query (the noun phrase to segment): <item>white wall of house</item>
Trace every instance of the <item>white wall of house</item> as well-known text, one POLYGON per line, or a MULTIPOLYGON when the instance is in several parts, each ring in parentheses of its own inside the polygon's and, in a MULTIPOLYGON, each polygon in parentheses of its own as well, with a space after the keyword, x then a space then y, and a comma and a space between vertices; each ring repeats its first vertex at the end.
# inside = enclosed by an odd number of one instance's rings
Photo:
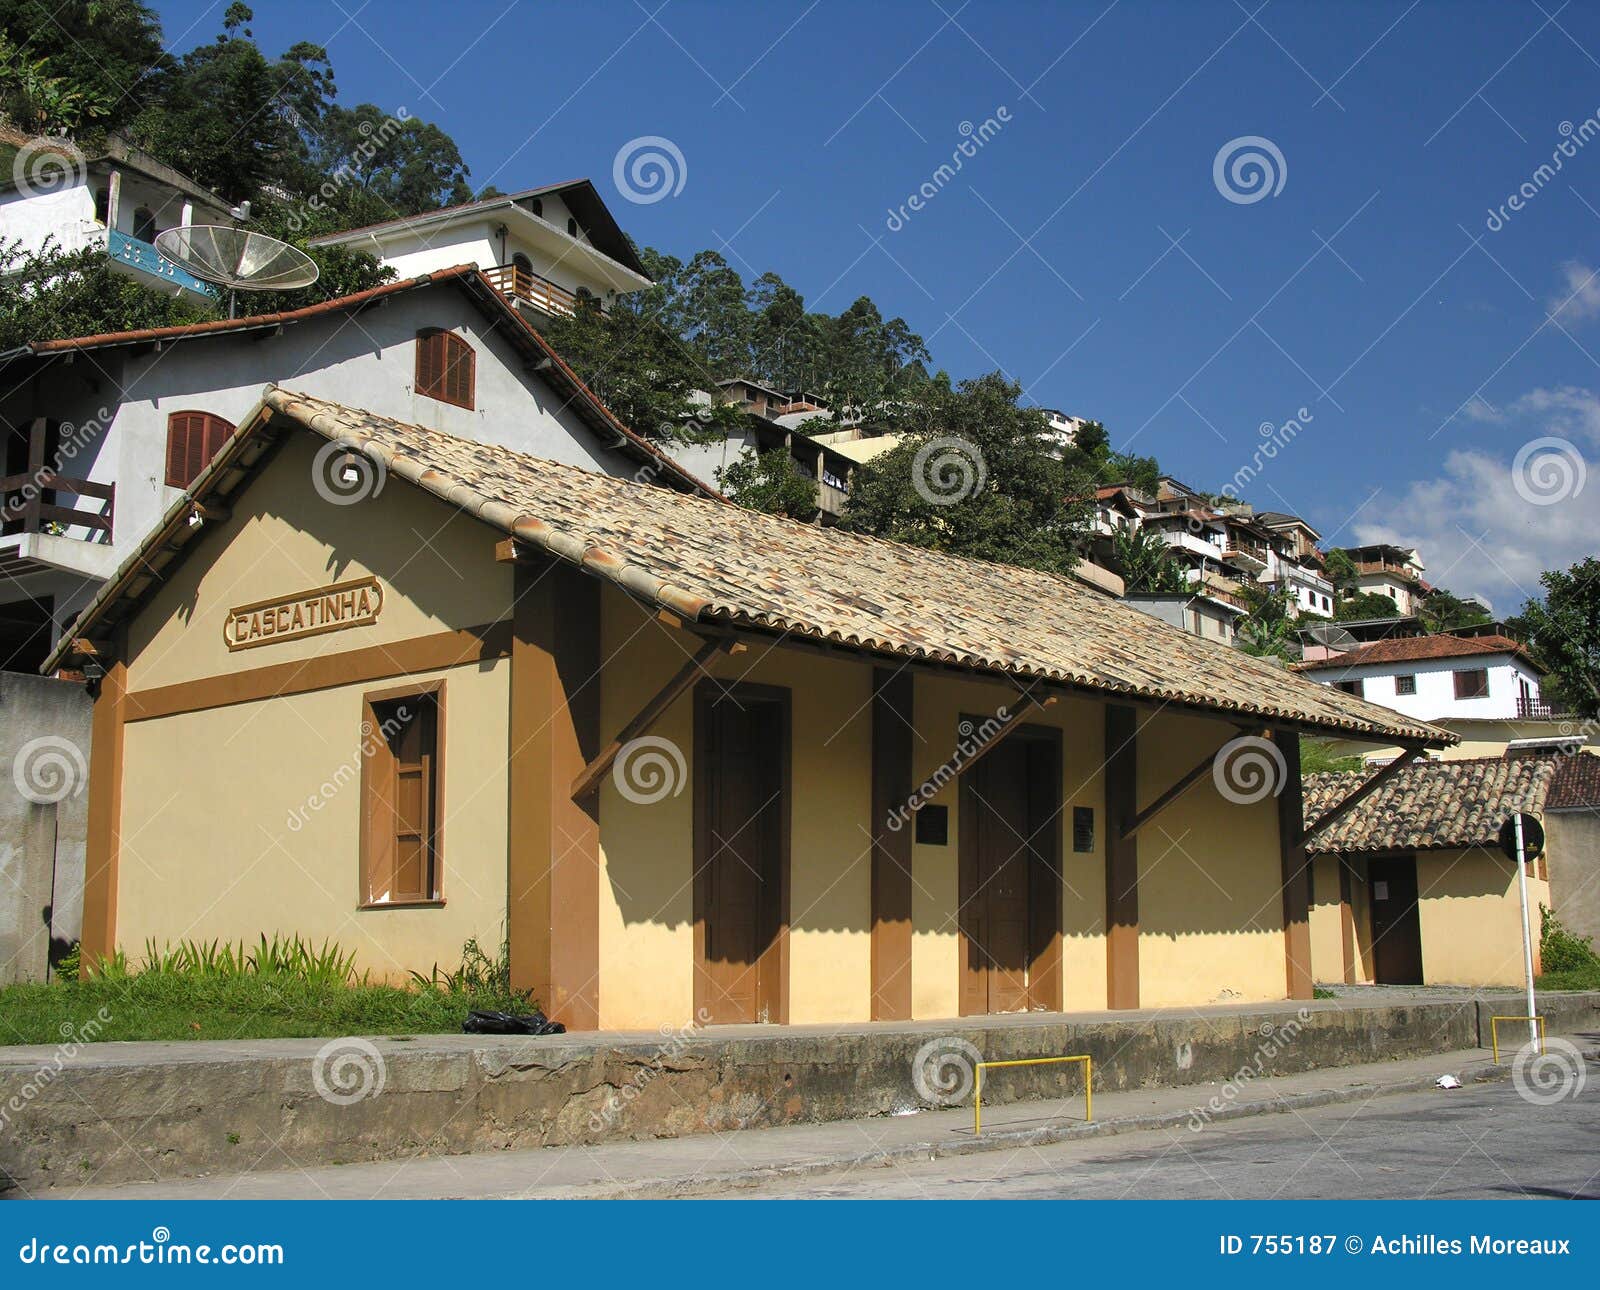
POLYGON ((1539 674, 1521 660, 1505 654, 1486 654, 1454 658, 1359 666, 1343 670, 1329 668, 1307 674, 1324 685, 1360 680, 1363 698, 1411 717, 1424 720, 1457 719, 1506 720, 1518 716, 1518 698, 1524 694, 1536 701, 1540 696, 1539 674), (1456 699, 1454 675, 1456 671, 1487 670, 1488 692, 1483 698, 1456 699), (1397 677, 1415 677, 1415 694, 1397 693, 1397 677))
MULTIPOLYGON (((209 411, 238 425, 255 406, 269 383, 464 437, 611 474, 634 475, 639 463, 608 447, 543 379, 525 370, 522 354, 490 329, 483 315, 453 286, 443 284, 389 297, 389 305, 352 315, 341 312, 291 325, 279 334, 249 333, 195 338, 132 357, 107 349, 71 364, 58 362, 0 397, 0 424, 23 426, 40 414, 83 429, 81 434, 63 427, 62 439, 74 447, 58 468, 67 476, 116 484, 113 541, 91 546, 85 528, 48 539, 50 554, 71 566, 66 572, 31 574, 24 581, 0 583, 0 603, 48 594, 55 597, 58 631, 182 495, 164 483, 168 417, 178 411, 209 411), (468 338, 477 353, 476 407, 469 411, 414 392, 416 332, 426 326, 446 326, 468 338)), ((63 493, 60 505, 79 506, 79 500, 63 493)), ((100 505, 83 498, 82 510, 100 505)))
POLYGON ((1382 573, 1366 573, 1357 575, 1354 581, 1357 591, 1363 593, 1369 592, 1392 597, 1401 615, 1409 615, 1415 612, 1416 599, 1412 586, 1394 575, 1382 573))
POLYGON ((104 240, 104 226, 95 221, 93 191, 87 178, 80 178, 75 184, 35 195, 16 188, 0 195, 0 242, 18 242, 25 251, 38 252, 51 237, 63 251, 78 251, 104 240))

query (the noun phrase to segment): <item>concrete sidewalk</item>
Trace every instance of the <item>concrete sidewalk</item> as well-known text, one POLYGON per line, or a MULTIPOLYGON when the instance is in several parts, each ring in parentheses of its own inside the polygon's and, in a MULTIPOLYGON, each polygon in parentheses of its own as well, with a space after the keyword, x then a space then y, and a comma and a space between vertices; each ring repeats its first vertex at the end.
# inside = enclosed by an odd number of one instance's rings
MULTIPOLYGON (((1464 1049, 1422 1058, 1260 1078, 1234 1086, 1215 1083, 1095 1094, 1093 1123, 1084 1123, 1081 1091, 1057 1101, 1036 1101, 985 1108, 982 1137, 974 1138, 971 1108, 645 1141, 417 1158, 401 1161, 301 1168, 271 1153, 251 1163, 251 1172, 110 1187, 58 1188, 38 1194, 61 1199, 329 1198, 333 1199, 514 1198, 528 1199, 658 1197, 712 1195, 779 1179, 841 1169, 858 1168, 1152 1129, 1187 1134, 1198 1124, 1339 1103, 1363 1103, 1377 1096, 1431 1089, 1440 1074, 1455 1074, 1465 1083, 1510 1077, 1509 1065, 1492 1066, 1487 1049, 1464 1049)), ((1067 1075, 1063 1086, 1081 1090, 1077 1076, 1067 1075)))

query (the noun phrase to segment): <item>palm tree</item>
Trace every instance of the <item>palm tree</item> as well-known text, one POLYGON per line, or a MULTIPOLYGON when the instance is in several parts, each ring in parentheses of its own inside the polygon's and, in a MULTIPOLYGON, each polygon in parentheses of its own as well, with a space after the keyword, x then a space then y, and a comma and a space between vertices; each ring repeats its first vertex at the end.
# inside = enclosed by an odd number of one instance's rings
POLYGON ((1117 573, 1123 578, 1126 593, 1178 593, 1184 591, 1187 585, 1182 568, 1172 555, 1168 546, 1155 530, 1131 526, 1117 529, 1112 539, 1111 560, 1117 573))

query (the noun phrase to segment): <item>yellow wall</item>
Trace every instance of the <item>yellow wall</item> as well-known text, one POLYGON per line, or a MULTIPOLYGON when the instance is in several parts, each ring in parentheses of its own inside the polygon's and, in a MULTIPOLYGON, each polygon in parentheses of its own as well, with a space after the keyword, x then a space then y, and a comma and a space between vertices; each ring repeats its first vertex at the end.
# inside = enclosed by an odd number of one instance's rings
MULTIPOLYGON (((714 675, 791 688, 794 714, 790 1020, 797 1023, 863 1020, 870 1012, 870 663, 755 647, 710 665, 714 675)), ((1239 807, 1222 799, 1208 777, 1147 829, 1141 840, 1141 972, 1144 1003, 1158 1005, 1283 997, 1285 979, 1275 802, 1239 807)), ((693 1015, 693 702, 687 694, 651 730, 682 758, 672 772, 681 791, 650 804, 628 801, 609 776, 602 787, 601 1013, 608 1029, 679 1024, 693 1015)), ((1103 706, 1089 700, 1063 700, 1027 720, 1063 730, 1063 999, 1068 1011, 1105 1008, 1103 706), (1071 847, 1071 811, 1077 805, 1095 811, 1095 850, 1076 854, 1071 847)), ((958 876, 960 820, 955 780, 930 801, 949 807, 949 845, 913 847, 912 1009, 916 1018, 955 1017, 959 1012, 958 876)), ((603 601, 607 671, 601 728, 612 732, 628 719, 684 661, 695 642, 607 588, 603 601)), ((1016 700, 1008 686, 921 673, 915 677, 914 783, 924 782, 951 757, 963 715, 986 717, 1016 700)), ((1141 802, 1147 802, 1235 732, 1229 723, 1161 714, 1141 734, 1141 802)))
POLYGON ((1339 865, 1336 856, 1312 856, 1314 897, 1311 915, 1312 967, 1314 981, 1320 983, 1342 983, 1344 979, 1344 957, 1339 865))
MULTIPOLYGON (((279 932, 338 941, 378 975, 457 965, 467 936, 497 946, 505 916, 508 662, 422 674, 445 679, 442 908, 358 910, 359 756, 363 694, 405 683, 398 678, 129 723, 126 730, 117 943, 137 958, 149 937, 162 944, 188 937, 235 939, 279 932)), ((493 621, 509 612, 510 573, 493 559, 494 532, 396 481, 360 505, 336 506, 321 500, 310 484, 314 443, 302 433, 291 440, 243 496, 231 519, 203 538, 130 629, 130 689, 140 691, 389 643, 493 621), (221 625, 230 607, 368 575, 380 573, 386 599, 376 624, 235 652, 224 648, 221 625)))
MULTIPOLYGON (((1417 858, 1424 978, 1428 984, 1490 985, 1521 985, 1524 979, 1519 893, 1515 867, 1495 848, 1419 852, 1417 858)), ((1531 929, 1537 965, 1540 903, 1549 904, 1549 884, 1530 873, 1528 884, 1531 929)))
MULTIPOLYGON (((1140 999, 1144 1007, 1283 998, 1287 989, 1276 799, 1270 795, 1248 806, 1226 800, 1209 774, 1139 833, 1140 999)), ((1186 772, 1209 750, 1218 749, 1237 733, 1230 724, 1167 712, 1141 727, 1139 735, 1139 803, 1145 806, 1186 772)))
POLYGON ((377 496, 355 505, 325 503, 312 486, 315 445, 308 433, 295 433, 241 498, 229 521, 209 528, 133 626, 130 635, 129 687, 134 691, 364 648, 508 618, 512 599, 510 566, 496 563, 492 550, 500 534, 399 480, 387 480, 377 496), (379 576, 386 596, 376 623, 230 652, 223 641, 222 626, 231 607, 347 581, 371 574, 379 576))

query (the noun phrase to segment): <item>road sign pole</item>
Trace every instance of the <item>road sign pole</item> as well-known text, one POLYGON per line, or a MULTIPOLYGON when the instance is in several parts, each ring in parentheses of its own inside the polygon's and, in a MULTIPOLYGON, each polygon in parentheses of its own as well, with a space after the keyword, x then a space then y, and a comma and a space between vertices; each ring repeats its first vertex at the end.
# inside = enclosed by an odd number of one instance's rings
POLYGON ((1526 993, 1526 1001, 1529 1029, 1529 1040, 1534 1052, 1539 1050, 1537 1027, 1531 928, 1526 869, 1526 855, 1522 813, 1518 812, 1514 816, 1515 846, 1522 924, 1526 993))

